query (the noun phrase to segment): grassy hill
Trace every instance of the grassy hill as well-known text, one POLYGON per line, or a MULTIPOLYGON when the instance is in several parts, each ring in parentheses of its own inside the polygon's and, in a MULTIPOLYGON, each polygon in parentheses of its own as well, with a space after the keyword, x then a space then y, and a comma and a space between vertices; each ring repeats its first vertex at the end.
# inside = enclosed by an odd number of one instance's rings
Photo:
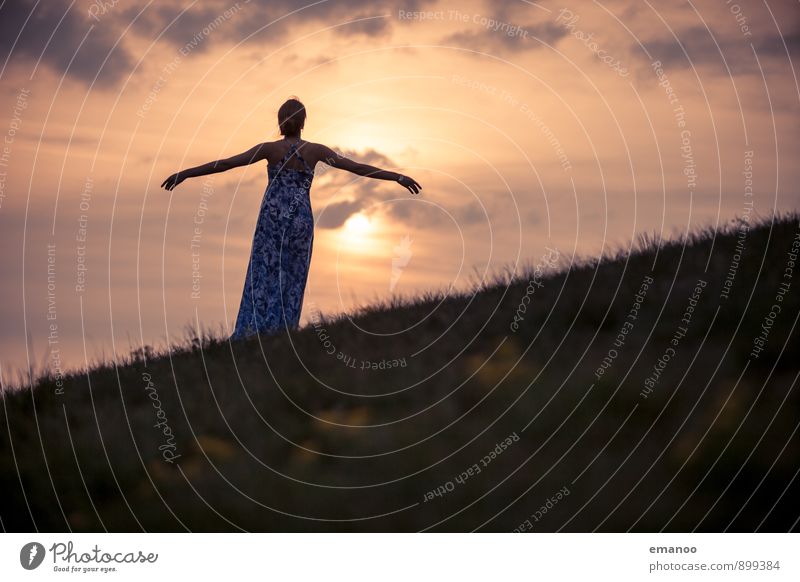
POLYGON ((798 408, 800 275, 789 254, 800 246, 800 218, 795 213, 749 225, 739 222, 666 242, 643 236, 635 250, 571 264, 563 254, 555 268, 500 279, 457 296, 432 295, 365 309, 349 317, 322 319, 298 332, 231 343, 215 337, 192 338, 164 355, 141 352, 116 366, 112 363, 65 378, 62 386, 46 375, 32 388, 4 392, 0 420, 0 517, 4 530, 140 531, 231 530, 284 531, 628 531, 785 531, 798 528, 798 408))

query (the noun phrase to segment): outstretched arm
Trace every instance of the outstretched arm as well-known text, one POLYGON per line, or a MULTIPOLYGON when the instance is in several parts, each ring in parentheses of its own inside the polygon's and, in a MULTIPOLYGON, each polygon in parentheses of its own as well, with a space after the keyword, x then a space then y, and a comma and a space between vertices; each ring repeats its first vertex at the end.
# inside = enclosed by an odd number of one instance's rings
POLYGON ((394 172, 384 170, 370 165, 357 162, 341 155, 326 146, 320 146, 322 149, 320 160, 329 165, 338 169, 345 170, 358 175, 376 179, 395 181, 406 188, 413 194, 418 194, 422 188, 420 184, 408 176, 394 172))
POLYGON ((263 143, 257 145, 243 153, 224 159, 211 162, 185 170, 176 173, 168 177, 160 186, 168 190, 172 190, 185 179, 195 177, 222 172, 238 167, 251 164, 266 158, 268 143, 263 143))

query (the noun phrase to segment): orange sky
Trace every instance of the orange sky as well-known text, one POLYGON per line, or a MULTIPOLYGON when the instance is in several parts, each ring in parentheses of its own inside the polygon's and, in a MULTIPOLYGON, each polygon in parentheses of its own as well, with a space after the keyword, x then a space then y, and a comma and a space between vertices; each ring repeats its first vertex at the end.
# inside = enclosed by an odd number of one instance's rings
POLYGON ((539 259, 548 244, 569 257, 629 245, 639 231, 681 232, 693 225, 723 223, 744 211, 747 164, 751 163, 754 207, 758 214, 798 207, 798 85, 795 64, 800 56, 800 11, 796 2, 461 2, 327 1, 308 6, 303 2, 75 2, 12 2, 0 7, 4 149, 0 158, 0 220, 2 284, 0 359, 5 377, 32 357, 47 362, 48 332, 63 367, 181 336, 187 324, 230 325, 236 316, 257 213, 266 184, 266 162, 185 183, 169 194, 158 186, 173 171, 237 153, 277 136, 276 109, 289 95, 299 95, 309 110, 304 137, 347 152, 356 159, 409 174, 424 185, 423 197, 414 200, 397 184, 366 180, 334 170, 319 173, 311 192, 317 228, 303 321, 308 321, 310 303, 329 314, 399 294, 466 284, 485 273, 539 259), (402 251, 411 255, 399 278, 392 279, 392 261, 402 251))

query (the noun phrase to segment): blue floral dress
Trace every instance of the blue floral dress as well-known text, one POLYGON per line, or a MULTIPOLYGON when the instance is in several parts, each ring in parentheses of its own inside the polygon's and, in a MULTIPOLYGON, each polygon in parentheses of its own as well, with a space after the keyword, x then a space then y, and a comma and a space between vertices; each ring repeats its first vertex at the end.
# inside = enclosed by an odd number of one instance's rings
POLYGON ((252 249, 236 324, 231 339, 238 339, 259 333, 273 333, 282 329, 292 329, 298 327, 312 253, 314 225, 309 193, 314 174, 299 152, 295 142, 277 165, 268 167, 269 182, 262 201, 253 241, 252 249), (293 169, 287 166, 293 156, 302 163, 303 169, 293 169))

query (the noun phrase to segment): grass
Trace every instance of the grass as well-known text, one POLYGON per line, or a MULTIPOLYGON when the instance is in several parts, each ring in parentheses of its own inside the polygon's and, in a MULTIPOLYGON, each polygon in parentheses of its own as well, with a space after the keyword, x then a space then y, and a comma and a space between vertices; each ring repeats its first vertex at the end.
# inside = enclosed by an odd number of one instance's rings
POLYGON ((220 332, 204 332, 161 351, 146 347, 120 359, 68 374, 60 391, 52 374, 41 371, 33 386, 3 389, 0 437, 0 520, 7 531, 513 531, 785 531, 797 529, 800 455, 797 444, 799 280, 782 277, 800 221, 794 212, 751 223, 727 298, 721 296, 732 267, 741 221, 667 240, 641 235, 631 249, 615 248, 599 258, 565 259, 539 274, 531 264, 519 275, 506 271, 466 292, 391 299, 344 316, 326 316, 298 332, 229 343, 220 332), (635 320, 627 318, 646 277, 653 277, 635 320), (771 323, 764 348, 755 358, 751 352, 766 320, 771 323), (706 281, 687 323, 683 322, 698 280, 706 281), (644 382, 670 354, 649 393, 644 382), (776 301, 782 309, 773 320, 766 319, 776 301), (790 289, 777 300, 781 283, 790 281, 790 289))

